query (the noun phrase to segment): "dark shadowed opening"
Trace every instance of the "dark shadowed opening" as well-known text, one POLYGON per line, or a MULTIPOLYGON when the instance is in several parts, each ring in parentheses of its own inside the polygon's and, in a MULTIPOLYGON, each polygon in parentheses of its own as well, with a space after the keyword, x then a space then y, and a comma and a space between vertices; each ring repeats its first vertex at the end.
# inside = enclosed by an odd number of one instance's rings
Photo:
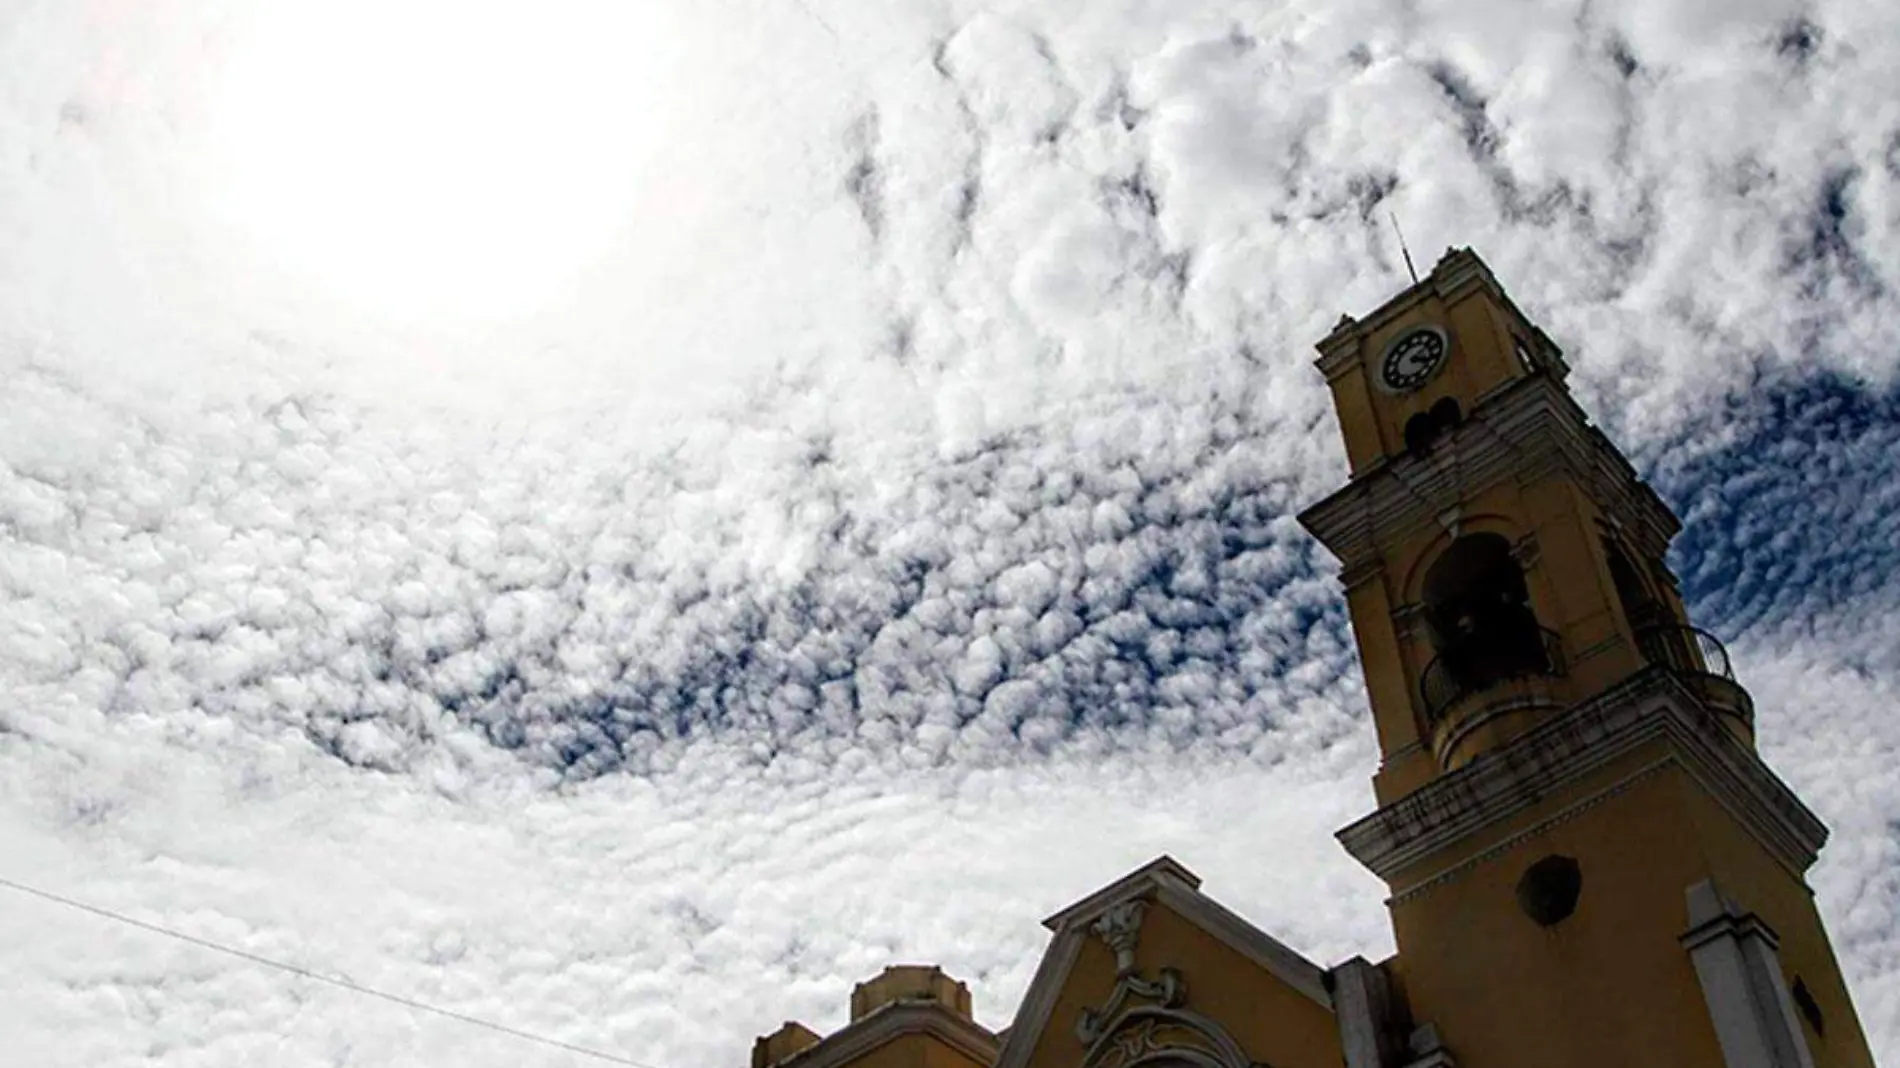
POLYGON ((1522 912, 1541 926, 1552 926, 1573 915, 1580 897, 1581 887, 1581 866, 1575 858, 1553 854, 1540 859, 1525 870, 1515 889, 1515 896, 1522 912))
POLYGON ((1820 1007, 1803 980, 1797 976, 1792 989, 1792 997, 1798 1009, 1818 1037, 1824 1035, 1824 1021, 1820 1007))
POLYGON ((1609 569, 1620 608, 1634 633, 1643 656, 1653 663, 1667 664, 1679 669, 1699 671, 1705 669, 1694 645, 1694 632, 1678 623, 1665 606, 1650 593, 1628 555, 1616 541, 1606 538, 1604 543, 1609 569))
POLYGON ((1636 568, 1622 548, 1614 541, 1605 538, 1604 544, 1614 588, 1623 612, 1632 628, 1639 629, 1668 621, 1667 614, 1661 603, 1652 596, 1644 585, 1636 568))
POLYGON ((1540 628, 1530 606, 1526 582, 1505 538, 1490 532, 1460 537, 1433 563, 1424 580, 1423 598, 1430 636, 1444 669, 1462 688, 1479 689, 1507 678, 1548 672, 1550 665, 1540 628))
POLYGON ((1462 412, 1456 400, 1448 396, 1437 401, 1426 411, 1415 414, 1405 423, 1404 436, 1407 450, 1415 456, 1421 457, 1427 454, 1439 439, 1462 423, 1462 412))

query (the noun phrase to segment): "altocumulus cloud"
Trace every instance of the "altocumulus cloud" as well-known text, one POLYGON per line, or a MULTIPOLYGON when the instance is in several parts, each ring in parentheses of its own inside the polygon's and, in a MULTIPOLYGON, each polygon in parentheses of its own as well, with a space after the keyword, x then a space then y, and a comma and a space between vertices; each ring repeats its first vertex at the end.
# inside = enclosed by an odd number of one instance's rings
MULTIPOLYGON (((1336 583, 1291 515, 1344 476, 1310 341, 1402 283, 1387 211, 1425 248, 1470 242, 1572 353, 1579 391, 1688 520, 1675 562, 1700 618, 1726 635, 1761 706, 1768 754, 1837 829, 1815 880, 1879 1050, 1900 1053, 1900 762, 1895 373, 1900 326, 1900 16, 1881 4, 1563 5, 1498 12, 1389 4, 892 4, 837 10, 813 2, 682 14, 680 108, 703 132, 661 146, 670 208, 642 222, 547 319, 480 332, 390 327, 269 288, 166 208, 190 169, 191 72, 217 13, 182 1, 155 16, 2 8, 0 204, 0 545, 0 837, 13 875, 262 953, 665 1066, 729 1063, 785 1016, 836 1025, 848 986, 893 958, 936 959, 978 987, 980 1017, 1000 1026, 1034 966, 1039 915, 1160 851, 1175 852, 1245 913, 1323 960, 1384 947, 1378 888, 1327 837, 1366 806, 1374 752, 1336 583)), ((339 1064, 574 1062, 22 901, 0 912, 0 939, 24 965, 2 1034, 34 1064, 212 1064, 263 1056, 339 1064)))

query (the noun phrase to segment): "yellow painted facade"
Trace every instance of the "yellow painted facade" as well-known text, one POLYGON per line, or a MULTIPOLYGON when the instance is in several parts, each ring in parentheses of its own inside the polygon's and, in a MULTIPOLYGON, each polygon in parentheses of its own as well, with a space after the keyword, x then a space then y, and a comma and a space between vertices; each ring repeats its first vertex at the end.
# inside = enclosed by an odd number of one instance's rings
POLYGON ((1469 250, 1451 250, 1426 278, 1361 319, 1346 318, 1318 345, 1352 471, 1349 484, 1303 513, 1302 521, 1338 558, 1383 760, 1373 779, 1379 809, 1339 833, 1345 847, 1387 883, 1397 955, 1376 965, 1357 958, 1326 968, 1310 962, 1201 893, 1195 876, 1165 856, 1050 918, 1051 944, 1009 1028, 994 1034, 970 1019, 968 991, 933 968, 897 967, 858 988, 847 1028, 823 1038, 795 1023, 758 1041, 753 1068, 1125 1068, 1192 1065, 1201 1068, 1498 1068, 1666 1065, 1696 1068, 1871 1068, 1870 1051, 1805 879, 1826 831, 1755 753, 1752 700, 1733 679, 1721 644, 1692 626, 1663 557, 1679 522, 1569 396, 1565 359, 1469 250))

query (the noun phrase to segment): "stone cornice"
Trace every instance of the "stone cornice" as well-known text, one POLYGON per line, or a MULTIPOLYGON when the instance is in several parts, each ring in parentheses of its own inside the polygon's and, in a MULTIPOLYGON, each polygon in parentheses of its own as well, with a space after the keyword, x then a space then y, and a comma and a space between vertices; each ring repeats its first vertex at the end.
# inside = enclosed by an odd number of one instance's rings
POLYGON ((1020 1068, 1027 1063, 1036 1041, 1046 1030, 1051 1021, 1055 1004, 1068 981, 1086 936, 1086 925, 1071 925, 1057 934, 1042 959, 1028 990, 1024 994, 1012 1023, 1001 1033, 1007 1036, 996 1059, 996 1068, 1020 1068))
POLYGON ((1165 886, 1157 895, 1158 901, 1198 925, 1261 968, 1322 1006, 1331 1009, 1332 1001, 1325 983, 1325 970, 1212 899, 1197 892, 1185 893, 1165 886))
POLYGON ((1163 855, 1042 921, 1045 928, 1058 933, 1070 927, 1086 926, 1112 906, 1123 901, 1149 896, 1159 887, 1171 884, 1195 893, 1202 882, 1195 874, 1169 856, 1163 855))
POLYGON ((1681 524, 1554 379, 1542 375, 1512 380, 1424 457, 1400 454, 1370 466, 1340 490, 1303 510, 1298 519, 1355 575, 1378 565, 1382 548, 1438 521, 1450 510, 1488 487, 1510 480, 1526 482, 1557 472, 1567 474, 1599 500, 1610 514, 1622 517, 1635 549, 1659 559, 1681 524))
POLYGON ((1563 808, 1534 824, 1447 868, 1436 871, 1416 881, 1395 888, 1387 902, 1388 906, 1398 906, 1458 879, 1477 867, 1509 852, 1658 776, 1672 764, 1665 760, 1642 767, 1632 774, 1563 808))
POLYGON ((1094 936, 1090 927, 1116 907, 1132 901, 1151 901, 1173 911, 1263 970, 1330 1011, 1333 1006, 1323 969, 1199 891, 1200 879, 1171 857, 1163 856, 1046 919, 1044 925, 1056 933, 1007 1032, 1009 1037, 997 1057, 996 1068, 1022 1068, 1050 1025, 1054 1007, 1069 979, 1085 941, 1094 936))
POLYGON ((1495 751, 1433 781, 1340 831, 1337 837, 1350 853, 1392 886, 1410 866, 1506 818, 1573 781, 1652 741, 1667 741, 1670 757, 1718 800, 1776 858, 1797 876, 1811 866, 1828 833, 1825 827, 1754 753, 1737 741, 1682 683, 1661 668, 1650 668, 1587 702, 1574 706, 1495 751))
POLYGON ((1155 889, 1172 884, 1194 891, 1201 889, 1201 878, 1173 858, 1164 853, 1106 886, 1043 921, 1043 926, 1059 933, 1067 927, 1093 924, 1095 918, 1117 903, 1151 895, 1155 889))
POLYGON ((908 999, 888 1003, 827 1037, 823 1041, 777 1063, 773 1068, 840 1068, 907 1034, 924 1034, 941 1041, 981 1064, 994 1064, 1000 1047, 995 1034, 934 1000, 908 999))
POLYGON ((1116 905, 1133 900, 1154 899, 1189 920, 1277 978, 1330 1009, 1331 999, 1325 987, 1323 969, 1199 891, 1200 879, 1166 854, 1043 921, 1045 926, 1059 933, 1084 929, 1116 905))

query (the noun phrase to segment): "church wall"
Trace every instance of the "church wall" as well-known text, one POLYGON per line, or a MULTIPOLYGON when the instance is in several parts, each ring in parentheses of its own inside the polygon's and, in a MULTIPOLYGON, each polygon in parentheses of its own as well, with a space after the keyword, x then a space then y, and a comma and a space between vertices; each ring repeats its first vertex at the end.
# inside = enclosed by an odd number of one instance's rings
POLYGON ((1182 971, 1190 985, 1187 1008, 1218 1020, 1256 1061, 1286 1068, 1336 1068, 1341 1058, 1338 1030, 1334 1014, 1205 931, 1167 909, 1157 909, 1144 927, 1144 940, 1153 939, 1153 967, 1172 966, 1182 971))
POLYGON ((988 1068, 984 1064, 929 1034, 919 1032, 901 1035, 879 1045, 849 1062, 850 1068, 988 1068))
MULTIPOLYGON (((1163 967, 1179 970, 1188 988, 1182 1011, 1210 1018, 1226 1029, 1253 1061, 1281 1068, 1338 1068, 1342 1058, 1336 1022, 1331 1012, 1206 931, 1163 906, 1150 902, 1141 927, 1135 963, 1140 975, 1153 980, 1163 967)), ((1092 937, 1085 942, 1045 1029, 1024 1068, 1079 1068, 1087 1051, 1074 1031, 1083 1009, 1100 1009, 1112 995, 1117 978, 1114 957, 1100 940, 1092 937)), ((1132 998, 1130 1005, 1150 1005, 1151 1001, 1132 998)))
MULTIPOLYGON (((1567 703, 1630 675, 1641 663, 1618 612, 1600 547, 1596 543, 1597 512, 1594 504, 1568 481, 1544 480, 1527 486, 1507 481, 1467 496, 1454 531, 1436 524, 1416 529, 1386 548, 1387 567, 1383 578, 1362 582, 1348 596, 1382 748, 1388 761, 1374 785, 1382 804, 1398 799, 1438 773, 1437 760, 1431 753, 1406 749, 1419 738, 1418 722, 1424 711, 1417 690, 1435 652, 1418 611, 1422 576, 1457 536, 1492 532, 1528 546, 1524 576, 1538 624, 1560 635, 1564 671, 1538 684, 1567 703), (1534 516, 1527 524, 1503 517, 1534 516)), ((1492 747, 1535 723, 1540 716, 1530 713, 1503 719, 1461 747, 1457 763, 1479 750, 1492 747)))
POLYGON ((1824 1029, 1818 1035, 1804 1018, 1802 1025, 1817 1068, 1873 1068, 1868 1046, 1810 890, 1802 879, 1779 863, 1736 823, 1714 798, 1698 792, 1689 797, 1688 809, 1705 862, 1723 893, 1743 908, 1760 916, 1778 936, 1783 976, 1790 989, 1799 976, 1820 1010, 1824 1029))
MULTIPOLYGON (((1688 779, 1678 768, 1656 765, 1662 748, 1650 745, 1564 791, 1565 804, 1545 803, 1498 829, 1503 840, 1589 796, 1601 801, 1479 862, 1452 880, 1391 907, 1405 981, 1415 1020, 1434 1023, 1463 1068, 1496 1068, 1625 1065, 1720 1066, 1723 1062, 1691 960, 1677 940, 1686 926, 1685 888, 1705 877, 1684 795, 1688 779), (1518 907, 1517 885, 1528 865, 1551 854, 1573 857, 1581 863, 1582 891, 1574 914, 1551 927, 1539 926, 1518 907)), ((1483 855, 1475 842, 1460 853, 1483 855)))

